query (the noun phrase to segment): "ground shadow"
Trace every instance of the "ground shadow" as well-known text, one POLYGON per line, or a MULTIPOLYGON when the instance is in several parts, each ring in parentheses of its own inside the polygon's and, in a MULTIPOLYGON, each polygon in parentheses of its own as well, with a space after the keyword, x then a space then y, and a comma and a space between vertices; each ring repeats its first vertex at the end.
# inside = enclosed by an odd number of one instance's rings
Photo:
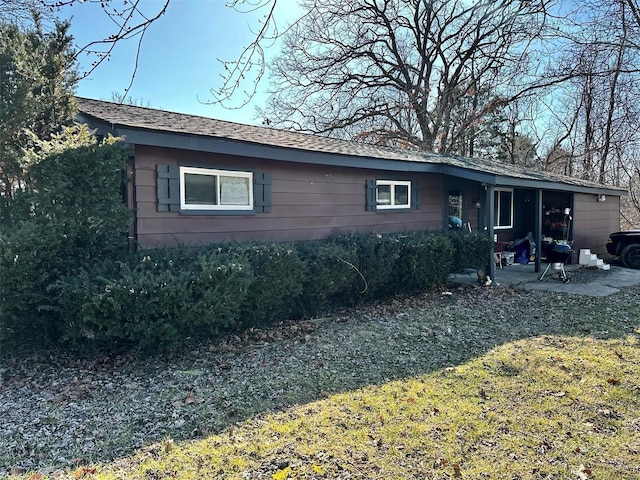
POLYGON ((170 437, 177 441, 204 438, 252 416, 323 398, 331 394, 423 375, 466 362, 504 343, 544 335, 581 336, 608 339, 638 334, 640 323, 640 287, 630 287, 608 297, 588 297, 552 292, 525 291, 511 287, 495 288, 450 284, 437 291, 411 297, 396 298, 374 305, 339 312, 321 319, 281 324, 267 330, 254 330, 218 343, 193 346, 190 350, 144 359, 96 359, 91 361, 14 359, 3 366, 4 385, 0 392, 7 434, 0 449, 9 452, 1 459, 5 467, 59 465, 78 457, 84 462, 108 460, 133 453, 138 447, 170 437))

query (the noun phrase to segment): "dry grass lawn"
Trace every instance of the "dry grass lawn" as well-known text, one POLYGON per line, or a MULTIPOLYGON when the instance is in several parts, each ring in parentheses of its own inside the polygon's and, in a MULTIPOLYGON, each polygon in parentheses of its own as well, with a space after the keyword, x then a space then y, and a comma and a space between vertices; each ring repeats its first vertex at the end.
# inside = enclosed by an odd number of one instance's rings
POLYGON ((467 363, 427 375, 335 395, 276 414, 258 416, 202 441, 177 444, 167 440, 130 459, 96 468, 95 479, 222 478, 230 479, 259 478, 285 479, 292 478, 443 479, 447 478, 596 479, 640 479, 640 353, 635 336, 610 342, 576 338, 541 337, 507 344, 467 363))
MULTIPOLYGON (((631 289, 606 299, 490 291, 457 291, 450 297, 415 299, 390 307, 377 306, 350 321, 328 322, 301 338, 294 336, 250 349, 272 349, 286 368, 280 372, 295 391, 281 408, 265 407, 212 433, 190 441, 170 434, 130 455, 80 464, 61 470, 20 474, 16 478, 36 480, 48 478, 127 479, 364 479, 640 479, 640 289, 631 289), (308 358, 292 360, 301 347, 310 350, 308 358), (421 360, 431 353, 440 359, 421 360), (361 363, 354 363, 358 351, 361 363)), ((240 362, 247 350, 236 352, 240 362)), ((274 357, 261 357, 266 366, 274 357)), ((272 377, 273 384, 284 380, 272 377)))

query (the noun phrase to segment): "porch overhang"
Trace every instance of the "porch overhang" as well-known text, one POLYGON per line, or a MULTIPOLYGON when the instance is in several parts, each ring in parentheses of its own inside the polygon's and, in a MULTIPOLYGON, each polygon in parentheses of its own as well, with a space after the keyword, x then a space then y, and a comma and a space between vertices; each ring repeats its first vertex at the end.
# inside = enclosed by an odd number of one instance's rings
POLYGON ((562 182, 557 180, 529 179, 491 173, 474 170, 453 166, 443 165, 441 171, 444 174, 477 182, 484 186, 518 188, 540 190, 563 191, 567 192, 593 194, 601 194, 615 196, 622 196, 629 195, 627 191, 622 189, 604 186, 595 186, 571 184, 562 182))

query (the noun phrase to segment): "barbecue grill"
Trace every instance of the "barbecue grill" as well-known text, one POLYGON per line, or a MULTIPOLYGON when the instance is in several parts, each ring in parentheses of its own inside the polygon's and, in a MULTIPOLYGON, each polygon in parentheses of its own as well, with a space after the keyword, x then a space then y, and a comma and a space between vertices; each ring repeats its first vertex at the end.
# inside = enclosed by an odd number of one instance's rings
POLYGON ((545 255, 548 262, 549 262, 544 272, 541 276, 539 280, 543 280, 550 268, 558 271, 559 278, 565 283, 569 283, 570 280, 564 268, 564 264, 568 261, 571 256, 573 251, 570 245, 566 243, 562 243, 550 242, 545 249, 545 255))

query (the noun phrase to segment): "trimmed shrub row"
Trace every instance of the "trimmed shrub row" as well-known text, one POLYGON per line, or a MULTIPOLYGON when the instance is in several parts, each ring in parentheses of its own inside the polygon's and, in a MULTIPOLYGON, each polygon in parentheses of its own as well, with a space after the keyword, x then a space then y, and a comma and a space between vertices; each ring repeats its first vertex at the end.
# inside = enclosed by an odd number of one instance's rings
MULTIPOLYGON (((462 268, 484 266, 492 245, 486 237, 477 234, 421 231, 387 235, 357 234, 341 235, 324 240, 286 244, 249 243, 245 244, 221 244, 198 248, 185 247, 142 251, 117 261, 102 261, 52 277, 38 293, 7 297, 12 304, 2 306, 10 321, 3 323, 0 340, 20 340, 33 337, 33 326, 48 341, 61 341, 67 344, 94 344, 102 346, 157 350, 182 343, 186 338, 211 338, 222 333, 251 326, 263 326, 275 321, 307 317, 337 306, 349 306, 398 294, 424 291, 445 283, 449 274, 462 268), (29 320, 36 317, 41 320, 32 324, 29 320), (42 330, 45 314, 47 329, 42 330)), ((14 278, 12 284, 20 285, 20 278, 14 278)), ((1 255, 16 254, 5 249, 1 255)), ((21 268, 14 273, 24 275, 21 268)), ((3 258, 4 265, 11 259, 3 258)))

